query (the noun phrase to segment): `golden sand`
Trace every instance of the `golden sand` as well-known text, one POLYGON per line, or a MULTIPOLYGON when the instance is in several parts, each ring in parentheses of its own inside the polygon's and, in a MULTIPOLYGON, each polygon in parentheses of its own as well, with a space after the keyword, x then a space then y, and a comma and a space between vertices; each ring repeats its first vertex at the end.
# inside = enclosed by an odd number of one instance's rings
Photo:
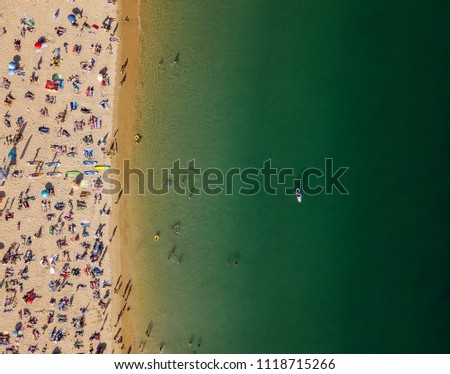
MULTIPOLYGON (((136 108, 139 65, 140 19, 140 1, 123 1, 119 7, 119 18, 123 21, 128 17, 127 22, 122 22, 120 35, 127 44, 121 44, 119 51, 119 62, 116 69, 120 71, 122 66, 126 63, 126 82, 117 91, 115 102, 114 122, 119 130, 117 134, 119 151, 113 163, 116 168, 121 169, 124 161, 131 158, 133 149, 136 145, 134 139, 137 117, 136 108)), ((118 345, 119 352, 142 353, 142 347, 132 346, 135 340, 132 322, 134 310, 131 305, 126 304, 127 300, 122 296, 124 289, 128 283, 132 286, 136 279, 132 280, 132 270, 128 265, 127 259, 132 251, 135 240, 132 225, 132 213, 127 198, 124 194, 117 205, 119 209, 113 214, 111 227, 118 227, 117 236, 113 249, 113 273, 120 277, 123 291, 118 293, 119 297, 113 300, 113 307, 114 315, 118 315, 125 308, 131 307, 121 320, 117 328, 121 328, 120 334, 123 338, 123 342, 118 345)))
MULTIPOLYGON (((10 121, 11 127, 0 125, 0 145, 3 168, 8 169, 8 178, 0 189, 2 215, 0 219, 0 260, 11 247, 19 254, 15 261, 10 260, 2 266, 0 296, 2 307, 0 311, 0 331, 10 333, 9 345, 0 345, 0 352, 39 353, 50 353, 57 347, 62 353, 123 352, 129 349, 126 345, 127 337, 117 334, 121 321, 117 322, 119 313, 131 313, 123 295, 129 276, 121 264, 120 250, 127 241, 127 222, 118 218, 118 209, 126 209, 126 198, 115 204, 116 197, 104 194, 101 201, 95 202, 95 195, 101 192, 92 189, 92 182, 87 186, 73 187, 73 177, 64 178, 65 172, 73 170, 92 170, 93 166, 83 166, 83 150, 91 147, 94 151, 94 159, 100 165, 120 164, 120 160, 128 156, 133 142, 131 135, 134 121, 133 102, 133 83, 136 77, 139 20, 138 3, 126 0, 119 8, 106 0, 94 2, 85 0, 75 2, 47 1, 23 1, 3 0, 0 5, 0 30, 7 29, 0 37, 3 48, 0 57, 0 84, 3 76, 11 82, 9 88, 0 88, 2 102, 10 92, 13 98, 11 105, 1 103, 0 119, 10 121), (28 166, 27 161, 61 162, 55 171, 63 173, 61 177, 50 177, 46 173, 55 169, 43 166, 28 166), (60 74, 66 86, 56 92, 45 89, 46 81, 51 80, 54 74, 60 74), (98 259, 89 260, 99 225, 103 225, 102 234, 97 237, 104 247, 98 259), (43 211, 41 193, 48 183, 53 183, 55 196, 49 196, 47 211, 43 211), (102 148, 108 150, 114 141, 114 133, 118 128, 119 153, 116 159, 102 152, 102 148), (61 145, 76 148, 74 157, 54 152, 50 145, 61 145), (71 26, 67 17, 76 7, 83 12, 77 19, 78 27, 71 26), (16 57, 19 69, 14 76, 8 76, 8 63, 16 57), (100 27, 107 16, 115 18, 111 30, 107 31, 100 27), (119 84, 123 78, 120 69, 126 57, 130 60, 125 70, 127 77, 120 89, 119 84), (101 128, 91 128, 88 121, 93 115, 103 122, 101 128), (82 61, 90 63, 93 57, 96 65, 88 72, 82 72, 82 61), (76 262, 77 252, 82 258, 82 242, 90 244, 86 257, 76 262), (83 237, 81 221, 90 221, 89 237, 83 237), (23 297, 33 289, 37 296, 31 304, 27 304, 23 297), (75 74, 79 76, 79 94, 68 79, 75 74), (16 162, 11 164, 7 156, 14 145, 17 151, 16 162), (101 86, 98 75, 103 68, 104 79, 109 78, 110 85, 101 86), (83 130, 74 132, 74 122, 84 120, 86 124, 83 130), (58 66, 50 66, 57 51, 59 47, 61 58, 58 66), (95 142, 90 145, 83 144, 83 137, 91 133, 95 142), (55 263, 42 266, 39 261, 45 256, 49 261, 59 256, 55 263), (35 259, 25 264, 24 255, 29 248, 35 259), (50 337, 54 329, 62 331, 58 343, 50 337), (114 287, 122 271, 122 288, 115 293, 114 287), (42 36, 46 40, 42 49, 36 49, 34 45, 42 36), (20 193, 27 191, 21 198, 32 197, 19 209, 20 193), (56 104, 45 103, 46 95, 56 96, 56 104), (23 138, 16 143, 5 144, 18 133, 23 138), (90 47, 97 43, 102 44, 101 52, 97 54, 90 47), (62 281, 54 292, 49 287, 49 282, 62 281), (65 27, 65 33, 59 37, 54 29, 59 26, 65 27), (101 100, 109 100, 109 110, 99 107, 101 100), (45 135, 38 133, 41 126, 49 127, 50 133, 45 135), (85 315, 85 325, 76 327, 76 320, 85 315), (64 122, 57 122, 56 117, 66 110, 64 122), (93 98, 84 93, 89 86, 94 88, 93 98), (86 208, 77 210, 77 201, 86 202, 86 208), (37 172, 44 176, 31 180, 28 175, 37 172), (112 215, 101 215, 100 211, 105 205, 105 211, 111 209, 112 215), (67 246, 58 247, 57 241, 66 238, 67 246), (59 201, 65 205, 62 211, 54 210, 59 201), (40 116, 40 109, 48 108, 48 116, 40 116), (25 125, 17 126, 16 119, 22 116, 25 125), (69 102, 78 102, 78 108, 72 111, 69 102), (71 137, 61 136, 59 129, 65 129, 71 137), (121 38, 120 43, 110 40, 112 34, 121 38), (14 40, 20 40, 20 50, 14 48, 14 40), (72 52, 75 45, 81 46, 81 53, 72 52), (55 21, 54 13, 59 7, 61 15, 55 21), (82 106, 90 109, 92 113, 81 113, 82 106), (21 178, 11 177, 15 171, 22 174, 21 178), (34 82, 29 81, 33 73, 39 78, 34 82), (6 220, 7 212, 14 213, 13 218, 6 220), (105 143, 98 146, 97 141, 106 137, 105 143), (41 237, 34 237, 42 225, 41 237), (94 267, 98 268, 103 274, 94 274, 94 267), (46 214, 55 214, 48 222, 46 214), (75 224, 75 230, 69 231, 70 224, 75 224), (22 26, 30 30, 21 34, 22 26), (112 285, 103 287, 107 279, 112 285), (49 226, 56 226, 51 235, 49 226), (25 243, 29 236, 33 243, 25 243), (120 91, 120 102, 115 94, 120 91), (25 74, 19 76, 20 67, 25 74), (131 22, 124 22, 127 15, 131 22), (86 198, 82 191, 90 193, 86 198), (78 267, 81 274, 75 275, 78 267)), ((85 180, 91 181, 102 175, 100 170, 97 176, 84 176, 85 180)))

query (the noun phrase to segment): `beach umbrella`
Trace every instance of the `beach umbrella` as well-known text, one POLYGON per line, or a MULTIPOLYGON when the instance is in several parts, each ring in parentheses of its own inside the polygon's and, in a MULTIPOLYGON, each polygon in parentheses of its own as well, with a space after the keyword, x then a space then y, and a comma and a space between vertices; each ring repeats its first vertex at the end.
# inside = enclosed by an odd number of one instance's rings
POLYGON ((62 78, 62 75, 58 73, 55 73, 55 75, 54 73, 52 77, 53 81, 54 81, 58 80, 62 78))
POLYGON ((46 198, 49 196, 49 192, 46 190, 42 190, 41 193, 41 197, 46 198))
POLYGON ((12 62, 9 62, 8 67, 8 69, 15 69, 16 67, 16 63, 14 61, 10 61, 12 62))
POLYGON ((8 71, 8 75, 12 76, 13 75, 15 74, 15 70, 13 69, 9 69, 8 71))
POLYGON ((35 43, 34 48, 39 50, 40 49, 42 48, 42 43, 38 41, 38 42, 35 43))
POLYGON ((16 148, 14 148, 16 147, 12 148, 8 154, 8 159, 13 160, 11 159, 15 158, 16 154, 16 148))
POLYGON ((69 22, 74 23, 76 22, 76 16, 73 14, 69 14, 67 18, 69 21, 69 22))

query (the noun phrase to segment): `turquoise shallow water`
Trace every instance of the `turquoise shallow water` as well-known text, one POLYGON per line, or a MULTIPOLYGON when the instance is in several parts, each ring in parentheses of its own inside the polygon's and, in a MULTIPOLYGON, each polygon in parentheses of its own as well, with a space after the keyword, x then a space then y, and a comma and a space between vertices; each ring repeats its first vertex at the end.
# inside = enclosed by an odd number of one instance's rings
POLYGON ((139 232, 138 247, 130 255, 130 266, 140 268, 135 291, 144 301, 137 299, 135 329, 144 332, 150 319, 154 325, 146 350, 155 353, 163 342, 166 352, 241 353, 301 353, 305 352, 376 353, 449 352, 449 272, 448 160, 449 80, 448 76, 450 31, 446 16, 450 7, 446 2, 349 1, 342 5, 332 1, 150 1, 142 3, 143 38, 142 119, 138 129, 144 136, 133 163, 158 170, 178 159, 184 164, 194 158, 198 167, 260 167, 267 158, 277 167, 295 168, 298 177, 306 167, 323 167, 325 158, 332 157, 336 166, 350 167, 342 180, 350 192, 349 196, 334 195, 304 196, 303 204, 297 204, 293 195, 217 196, 146 195, 132 197, 139 232), (182 230, 177 236, 170 227, 180 221, 182 230), (161 240, 155 243, 150 237, 161 230, 161 240), (180 56, 177 66, 170 64, 179 52, 180 56))

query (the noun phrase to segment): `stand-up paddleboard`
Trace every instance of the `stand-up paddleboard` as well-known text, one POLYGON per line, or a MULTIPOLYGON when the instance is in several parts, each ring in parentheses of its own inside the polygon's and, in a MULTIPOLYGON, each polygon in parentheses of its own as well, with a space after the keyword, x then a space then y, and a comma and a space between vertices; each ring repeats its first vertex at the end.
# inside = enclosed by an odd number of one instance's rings
POLYGON ((31 179, 35 179, 39 178, 43 176, 43 173, 32 173, 34 174, 30 174, 29 177, 31 179))
POLYGON ((75 177, 79 175, 80 173, 80 171, 67 171, 66 174, 67 177, 75 177))
POLYGON ((110 166, 106 165, 97 165, 96 167, 95 165, 95 170, 106 170, 110 169, 110 166))
POLYGON ((46 175, 50 177, 59 177, 63 174, 60 172, 48 172, 46 175))
POLYGON ((28 161, 27 164, 29 166, 38 166, 42 165, 42 162, 40 161, 28 161))
POLYGON ((49 167, 57 167, 61 165, 61 163, 59 162, 49 162, 44 164, 46 165, 44 166, 49 167))
POLYGON ((97 163, 97 161, 89 160, 85 160, 84 162, 83 160, 83 165, 90 166, 96 165, 97 163))
POLYGON ((300 203, 302 200, 302 196, 301 191, 298 187, 296 190, 296 197, 298 202, 300 203))

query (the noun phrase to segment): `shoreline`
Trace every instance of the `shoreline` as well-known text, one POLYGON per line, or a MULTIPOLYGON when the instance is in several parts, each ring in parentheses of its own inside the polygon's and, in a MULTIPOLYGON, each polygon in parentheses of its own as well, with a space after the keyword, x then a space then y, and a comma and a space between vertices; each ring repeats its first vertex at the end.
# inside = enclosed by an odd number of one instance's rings
MULTIPOLYGON (((116 67, 116 73, 119 78, 123 76, 120 71, 122 65, 127 61, 127 65, 125 69, 126 81, 120 88, 117 84, 115 90, 114 113, 114 121, 113 132, 117 131, 117 138, 119 150, 117 156, 112 162, 113 168, 122 169, 123 160, 131 158, 134 144, 134 135, 137 122, 137 108, 136 103, 137 95, 136 88, 138 84, 138 74, 140 66, 139 51, 139 43, 141 36, 141 26, 140 13, 141 1, 136 2, 124 1, 118 3, 117 15, 120 26, 119 34, 126 45, 121 43, 119 47, 118 60, 116 67), (129 18, 130 22, 124 22, 125 17, 129 18)), ((113 255, 111 256, 113 279, 114 286, 120 276, 124 287, 131 278, 131 273, 127 260, 127 251, 132 245, 132 231, 127 217, 130 208, 126 196, 122 196, 112 216, 110 230, 118 226, 118 232, 112 249, 113 255)), ((115 345, 121 354, 127 348, 131 354, 134 333, 132 323, 127 321, 127 315, 134 313, 132 308, 130 312, 124 315, 119 324, 114 329, 114 335, 120 328, 124 343, 115 345)), ((117 296, 113 298, 112 307, 114 317, 118 315, 124 307, 124 299, 120 290, 117 296)))

